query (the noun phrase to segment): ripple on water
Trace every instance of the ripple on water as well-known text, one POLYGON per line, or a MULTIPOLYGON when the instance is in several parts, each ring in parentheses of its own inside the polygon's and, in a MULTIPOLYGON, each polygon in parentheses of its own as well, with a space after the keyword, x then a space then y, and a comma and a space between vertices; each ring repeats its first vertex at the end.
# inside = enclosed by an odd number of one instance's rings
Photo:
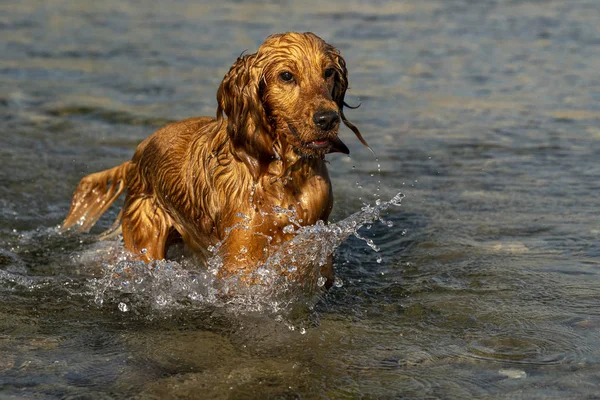
POLYGON ((580 359, 583 353, 589 353, 593 350, 589 348, 583 348, 576 344, 583 342, 581 337, 572 330, 567 328, 561 330, 554 326, 543 326, 539 324, 532 324, 528 329, 519 329, 518 334, 510 335, 507 331, 500 334, 493 334, 471 341, 467 349, 471 357, 479 359, 491 360, 510 364, 547 365, 559 364, 574 358, 580 359))

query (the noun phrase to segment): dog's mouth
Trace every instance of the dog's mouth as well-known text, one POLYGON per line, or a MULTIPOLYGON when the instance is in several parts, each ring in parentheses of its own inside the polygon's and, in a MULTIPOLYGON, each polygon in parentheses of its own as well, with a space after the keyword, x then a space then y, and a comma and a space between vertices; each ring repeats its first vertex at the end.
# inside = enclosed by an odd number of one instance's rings
POLYGON ((345 154, 349 154, 349 148, 342 142, 337 133, 331 132, 326 133, 323 137, 310 141, 303 141, 298 133, 291 123, 288 122, 287 125, 289 130, 295 138, 300 143, 300 147, 327 154, 328 153, 339 152, 345 154))

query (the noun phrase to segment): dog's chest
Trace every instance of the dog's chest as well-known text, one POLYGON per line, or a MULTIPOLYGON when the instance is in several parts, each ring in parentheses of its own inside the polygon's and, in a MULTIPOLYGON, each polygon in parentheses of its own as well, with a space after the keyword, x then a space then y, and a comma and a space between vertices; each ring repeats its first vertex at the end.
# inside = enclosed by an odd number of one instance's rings
POLYGON ((266 177, 262 179, 256 191, 256 198, 254 199, 255 211, 259 211, 268 225, 282 228, 292 223, 303 225, 311 225, 320 220, 326 220, 331 210, 332 198, 331 184, 324 164, 322 168, 304 167, 282 178, 266 177))

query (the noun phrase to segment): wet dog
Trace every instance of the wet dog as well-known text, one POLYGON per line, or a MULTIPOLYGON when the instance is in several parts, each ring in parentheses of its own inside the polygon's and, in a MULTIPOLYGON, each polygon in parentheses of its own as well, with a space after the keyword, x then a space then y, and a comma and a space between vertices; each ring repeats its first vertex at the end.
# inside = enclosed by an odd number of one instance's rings
MULTIPOLYGON (((218 254, 223 260, 220 276, 238 274, 249 276, 267 258, 270 249, 292 238, 294 233, 284 229, 290 222, 290 213, 275 210, 291 210, 294 220, 304 225, 314 225, 318 220, 327 221, 333 205, 332 188, 324 156, 333 152, 350 153, 337 134, 341 121, 345 124, 366 144, 357 128, 345 118, 343 109, 348 80, 346 64, 339 51, 313 33, 290 33, 270 35, 256 53, 240 56, 223 79, 217 93, 218 106, 215 118, 205 117, 193 118, 170 124, 154 133, 139 145, 132 159, 114 168, 84 177, 74 193, 69 213, 62 226, 64 230, 76 227, 80 231, 88 231, 122 192, 127 194, 118 219, 126 248, 146 262, 165 258, 168 249, 173 243, 183 241, 185 247, 205 261, 211 255, 208 249, 219 242, 218 254)), ((334 276, 330 258, 320 269, 330 284, 334 276)))

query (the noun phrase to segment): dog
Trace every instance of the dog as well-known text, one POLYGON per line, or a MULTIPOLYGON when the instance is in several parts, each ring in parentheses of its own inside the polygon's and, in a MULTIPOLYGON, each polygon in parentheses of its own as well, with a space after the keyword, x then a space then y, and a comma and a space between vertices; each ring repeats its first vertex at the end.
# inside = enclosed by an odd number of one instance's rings
MULTIPOLYGON (((254 54, 241 55, 226 74, 218 89, 216 118, 206 117, 192 118, 170 124, 158 130, 138 146, 132 159, 116 167, 84 177, 75 190, 69 212, 61 228, 87 232, 122 193, 127 195, 114 227, 120 226, 125 247, 145 262, 164 259, 170 246, 179 241, 204 263, 212 255, 210 250, 219 242, 218 255, 222 260, 219 277, 236 275, 249 276, 266 260, 270 250, 293 238, 294 233, 284 228, 292 222, 307 226, 322 220, 326 223, 333 206, 332 187, 325 160, 325 154, 337 152, 348 154, 349 150, 338 136, 340 121, 350 128, 364 145, 368 147, 360 132, 344 115, 345 95, 348 85, 348 74, 345 61, 338 50, 314 34, 289 32, 269 36, 254 54)), ((330 287, 334 277, 331 256, 319 271, 330 287)))

